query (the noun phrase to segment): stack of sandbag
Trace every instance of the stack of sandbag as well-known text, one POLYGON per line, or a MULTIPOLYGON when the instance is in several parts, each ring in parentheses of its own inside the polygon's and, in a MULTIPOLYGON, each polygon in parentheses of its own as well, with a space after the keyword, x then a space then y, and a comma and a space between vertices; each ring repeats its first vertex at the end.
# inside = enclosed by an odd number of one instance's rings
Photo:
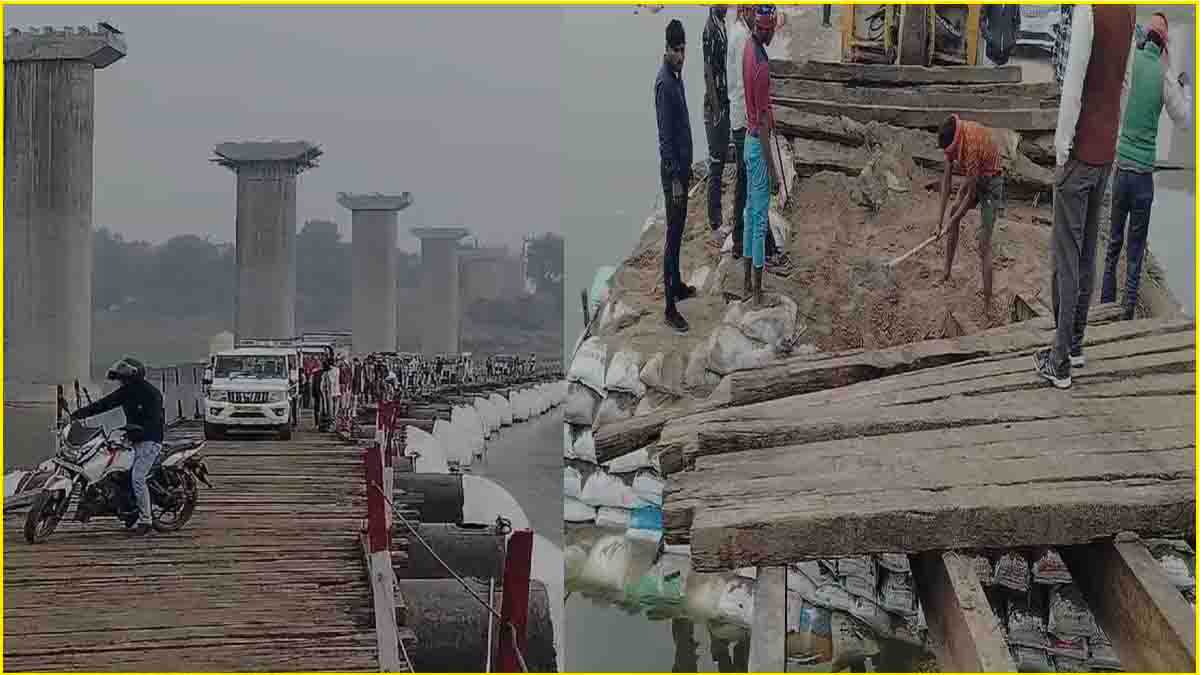
POLYGON ((1017 669, 1023 672, 1068 672, 1117 671, 1122 668, 1109 639, 1103 634, 1059 553, 1049 546, 1028 551, 1010 550, 995 554, 975 553, 972 558, 977 575, 985 588, 993 611, 1002 622, 1009 649, 1017 669))

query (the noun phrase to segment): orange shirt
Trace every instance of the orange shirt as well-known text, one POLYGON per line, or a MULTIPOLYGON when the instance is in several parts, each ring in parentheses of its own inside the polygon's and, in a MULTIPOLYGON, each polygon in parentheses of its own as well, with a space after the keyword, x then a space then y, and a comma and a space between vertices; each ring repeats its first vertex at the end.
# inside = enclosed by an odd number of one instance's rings
POLYGON ((955 172, 962 176, 983 177, 1000 175, 1001 169, 1001 156, 989 128, 975 122, 960 120, 958 124, 959 128, 956 141, 958 146, 957 157, 947 158, 953 160, 955 172))

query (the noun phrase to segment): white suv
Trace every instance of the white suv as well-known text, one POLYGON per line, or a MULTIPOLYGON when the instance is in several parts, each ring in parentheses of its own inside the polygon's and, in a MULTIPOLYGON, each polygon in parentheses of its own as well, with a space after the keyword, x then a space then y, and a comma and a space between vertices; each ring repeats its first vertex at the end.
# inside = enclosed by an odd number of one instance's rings
POLYGON ((296 403, 298 356, 294 350, 278 348, 244 347, 211 355, 209 367, 205 374, 204 429, 206 439, 220 439, 230 427, 241 429, 274 429, 281 440, 290 440, 297 419, 293 409, 296 403))

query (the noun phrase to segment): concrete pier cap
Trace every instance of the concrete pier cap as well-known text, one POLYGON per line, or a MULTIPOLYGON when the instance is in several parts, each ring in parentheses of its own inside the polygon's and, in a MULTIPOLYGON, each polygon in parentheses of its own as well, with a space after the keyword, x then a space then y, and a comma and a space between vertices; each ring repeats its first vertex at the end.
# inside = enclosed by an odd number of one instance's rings
POLYGON ((468 229, 461 227, 413 227, 411 233, 421 240, 421 284, 423 301, 421 352, 426 355, 459 352, 461 343, 461 322, 459 276, 457 249, 458 241, 470 234, 468 229))
POLYGON ((231 170, 237 175, 236 247, 238 274, 235 327, 235 336, 287 340, 295 335, 296 255, 296 177, 304 171, 316 167, 323 152, 317 145, 304 141, 249 141, 220 143, 215 148, 213 162, 231 170))
POLYGON ((82 61, 90 63, 95 69, 103 69, 127 55, 127 48, 122 32, 105 23, 98 23, 94 29, 86 26, 57 28, 48 26, 41 29, 27 29, 11 28, 5 37, 5 61, 82 61))
POLYGON ((360 355, 395 351, 397 347, 397 271, 398 212, 411 206, 413 199, 409 192, 394 194, 338 192, 337 197, 338 204, 352 211, 352 317, 353 353, 360 355))

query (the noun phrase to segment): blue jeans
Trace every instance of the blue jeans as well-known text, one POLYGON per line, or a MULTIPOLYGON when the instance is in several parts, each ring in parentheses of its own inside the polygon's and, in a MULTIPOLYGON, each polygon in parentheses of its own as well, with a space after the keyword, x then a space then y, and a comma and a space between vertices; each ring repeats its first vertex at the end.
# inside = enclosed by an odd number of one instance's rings
POLYGON ((147 483, 147 477, 159 457, 162 447, 160 443, 149 441, 144 441, 134 445, 134 459, 131 469, 131 478, 132 488, 138 507, 138 524, 152 525, 151 504, 150 494, 147 483))
POLYGON ((748 134, 745 139, 744 157, 748 176, 748 191, 744 217, 743 256, 751 259, 755 268, 762 269, 765 261, 765 245, 766 233, 769 226, 768 217, 770 198, 770 178, 760 139, 748 134))
POLYGON ((1101 302, 1115 302, 1117 268, 1125 238, 1126 222, 1128 218, 1127 270, 1123 303, 1123 318, 1132 319, 1136 305, 1149 228, 1154 192, 1153 174, 1118 170, 1114 183, 1110 233, 1101 292, 1101 302))

